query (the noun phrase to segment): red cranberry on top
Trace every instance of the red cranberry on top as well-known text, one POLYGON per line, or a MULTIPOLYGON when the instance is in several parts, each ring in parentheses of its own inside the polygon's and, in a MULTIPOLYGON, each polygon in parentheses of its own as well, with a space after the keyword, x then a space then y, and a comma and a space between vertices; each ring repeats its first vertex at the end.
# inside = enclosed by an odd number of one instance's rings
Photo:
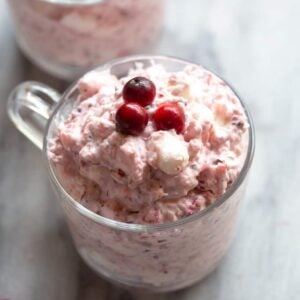
POLYGON ((148 116, 147 112, 142 106, 137 103, 124 103, 118 110, 116 114, 116 130, 121 133, 123 134, 132 135, 138 135, 142 133, 147 125, 148 121, 148 116))
POLYGON ((144 107, 151 104, 153 101, 155 97, 156 93, 156 88, 153 82, 150 80, 144 77, 139 76, 132 79, 128 81, 125 85, 123 89, 122 95, 126 103, 127 102, 133 102, 138 103, 144 107))
POLYGON ((175 130, 179 135, 184 130, 185 118, 185 117, 184 113, 182 109, 177 103, 173 102, 165 102, 160 105, 154 113, 152 117, 156 127, 159 130, 168 130, 175 129, 175 130))

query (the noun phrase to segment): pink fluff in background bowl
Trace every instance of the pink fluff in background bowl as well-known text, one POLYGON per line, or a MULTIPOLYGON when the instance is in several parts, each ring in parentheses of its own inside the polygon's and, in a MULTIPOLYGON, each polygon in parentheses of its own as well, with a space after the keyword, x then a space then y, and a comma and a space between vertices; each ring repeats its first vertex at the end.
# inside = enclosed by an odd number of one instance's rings
POLYGON ((67 79, 72 79, 81 75, 91 68, 114 58, 149 50, 156 40, 163 26, 164 16, 165 0, 115 0, 73 1, 59 0, 55 1, 41 0, 8 0, 14 18, 17 37, 21 49, 29 59, 46 71, 56 76, 67 79))

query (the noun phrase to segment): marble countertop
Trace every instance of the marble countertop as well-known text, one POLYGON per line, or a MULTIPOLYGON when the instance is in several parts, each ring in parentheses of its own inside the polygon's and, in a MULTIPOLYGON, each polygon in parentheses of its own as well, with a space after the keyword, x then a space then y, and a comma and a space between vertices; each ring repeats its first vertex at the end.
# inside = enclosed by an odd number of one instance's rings
POLYGON ((156 52, 179 56, 203 64, 232 82, 250 108, 255 122, 257 135, 257 150, 242 211, 237 235, 230 251, 219 268, 202 282, 188 289, 165 295, 152 295, 134 291, 129 292, 118 288, 100 279, 84 265, 77 255, 50 186, 41 153, 16 130, 6 116, 5 105, 9 93, 16 84, 25 80, 32 79, 47 83, 61 91, 65 88, 66 83, 53 79, 30 64, 20 53, 15 42, 7 8, 4 1, 0 0, 0 299, 23 300, 104 300, 159 299, 186 300, 254 300, 297 300, 300 294, 300 202, 299 198, 300 158, 298 151, 300 144, 300 39, 300 4, 299 0, 255 0, 251 1, 237 0, 186 1, 170 0, 166 29, 156 52))

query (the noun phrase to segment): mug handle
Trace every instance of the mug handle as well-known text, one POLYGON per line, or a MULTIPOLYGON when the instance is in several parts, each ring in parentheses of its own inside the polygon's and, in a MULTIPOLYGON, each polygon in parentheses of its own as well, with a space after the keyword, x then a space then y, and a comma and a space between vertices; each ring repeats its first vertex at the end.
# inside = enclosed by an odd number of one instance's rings
POLYGON ((61 97, 61 95, 55 90, 42 83, 32 81, 28 81, 20 84, 10 93, 7 105, 7 110, 9 117, 16 127, 22 133, 34 144, 40 149, 43 150, 43 139, 47 121, 61 97))

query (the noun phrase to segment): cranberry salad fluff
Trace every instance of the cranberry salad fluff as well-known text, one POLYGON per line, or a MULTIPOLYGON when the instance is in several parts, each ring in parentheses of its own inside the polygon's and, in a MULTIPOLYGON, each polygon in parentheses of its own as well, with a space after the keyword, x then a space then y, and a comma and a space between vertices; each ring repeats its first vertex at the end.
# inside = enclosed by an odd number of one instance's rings
POLYGON ((48 71, 60 77, 72 78, 83 74, 87 70, 111 59, 122 56, 139 52, 152 46, 158 36, 163 24, 165 0, 92 0, 88 1, 80 0, 8 0, 13 14, 19 43, 21 48, 29 58, 48 71))
POLYGON ((192 64, 177 72, 168 72, 162 65, 154 64, 146 69, 142 64, 138 64, 124 77, 118 78, 106 71, 91 71, 78 81, 80 96, 69 117, 59 125, 55 136, 48 147, 48 156, 63 187, 74 199, 90 210, 104 217, 123 222, 141 224, 158 224, 171 222, 187 217, 204 209, 216 201, 233 183, 239 174, 244 161, 247 144, 245 135, 249 126, 243 109, 236 95, 222 80, 204 68, 192 64))

